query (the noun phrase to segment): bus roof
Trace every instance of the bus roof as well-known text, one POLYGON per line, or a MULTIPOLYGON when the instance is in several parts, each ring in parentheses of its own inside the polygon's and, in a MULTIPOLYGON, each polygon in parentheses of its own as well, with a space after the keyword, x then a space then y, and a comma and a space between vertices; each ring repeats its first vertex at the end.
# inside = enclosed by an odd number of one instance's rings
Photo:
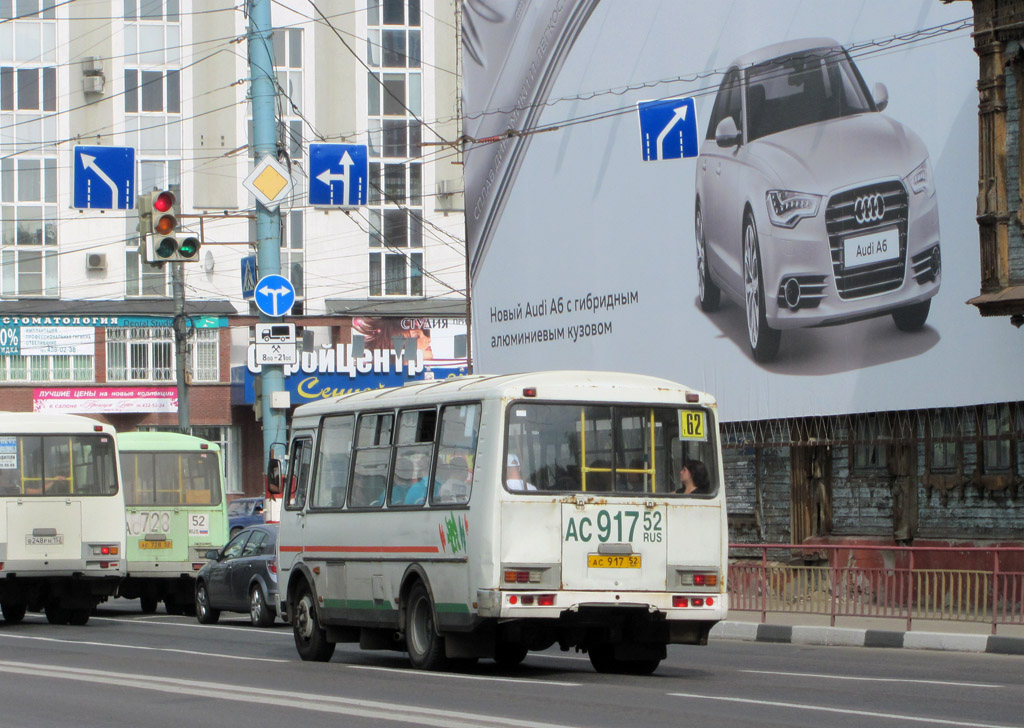
POLYGON ((405 405, 447 400, 521 398, 525 388, 536 389, 536 398, 570 400, 579 399, 594 400, 596 391, 600 391, 599 399, 611 402, 684 402, 687 394, 696 396, 700 404, 715 405, 713 396, 671 381, 646 375, 627 373, 565 370, 493 375, 469 375, 438 380, 415 381, 399 387, 368 390, 341 395, 296 407, 294 417, 317 415, 343 408, 353 409, 405 405))
POLYGON ((68 414, 25 412, 0 412, 0 434, 25 433, 57 433, 80 432, 95 432, 97 427, 102 428, 102 432, 109 434, 116 434, 116 427, 85 416, 68 414))
POLYGON ((220 452, 219 445, 201 438, 185 434, 172 432, 134 431, 121 433, 118 440, 120 451, 186 451, 199 450, 204 444, 209 452, 220 452))

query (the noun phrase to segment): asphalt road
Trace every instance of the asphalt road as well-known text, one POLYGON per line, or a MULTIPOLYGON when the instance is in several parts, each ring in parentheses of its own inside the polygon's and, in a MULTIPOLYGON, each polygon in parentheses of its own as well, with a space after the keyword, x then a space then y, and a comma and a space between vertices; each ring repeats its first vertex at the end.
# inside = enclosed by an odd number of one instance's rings
POLYGON ((465 673, 427 673, 411 670, 403 653, 363 652, 353 645, 340 645, 331 663, 303 663, 296 656, 290 630, 282 624, 268 630, 253 629, 243 615, 223 615, 219 625, 201 626, 192 618, 141 614, 135 602, 118 601, 102 606, 86 626, 52 626, 40 614, 28 614, 21 625, 0 624, 0 728, 143 726, 154 728, 253 726, 351 727, 387 725, 476 726, 719 726, 726 728, 906 726, 1024 727, 1024 662, 1020 657, 964 653, 807 646, 716 640, 707 647, 671 647, 666 661, 652 677, 631 677, 595 674, 586 655, 553 651, 530 655, 519 669, 503 670, 487 659, 465 673))

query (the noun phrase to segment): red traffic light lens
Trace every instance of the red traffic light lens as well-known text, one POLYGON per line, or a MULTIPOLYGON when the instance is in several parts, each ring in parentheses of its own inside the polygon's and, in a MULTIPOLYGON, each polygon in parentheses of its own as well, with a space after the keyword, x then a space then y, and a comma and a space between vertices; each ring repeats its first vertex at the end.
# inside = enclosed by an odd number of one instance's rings
POLYGON ((175 202, 175 196, 169 191, 163 191, 157 196, 153 202, 153 208, 160 212, 167 212, 172 208, 175 202))

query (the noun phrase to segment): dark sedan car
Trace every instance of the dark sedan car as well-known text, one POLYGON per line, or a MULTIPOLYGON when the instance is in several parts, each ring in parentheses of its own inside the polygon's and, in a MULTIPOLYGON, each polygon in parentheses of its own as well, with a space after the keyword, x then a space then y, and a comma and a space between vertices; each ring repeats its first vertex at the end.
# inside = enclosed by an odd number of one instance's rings
POLYGON ((195 610, 198 621, 203 624, 217 623, 222 611, 248 612, 253 626, 268 627, 273 624, 276 614, 275 607, 278 584, 277 577, 276 546, 278 530, 277 524, 261 524, 245 528, 231 539, 222 549, 209 551, 206 556, 209 560, 197 574, 195 592, 195 610))
POLYGON ((261 524, 265 522, 264 507, 264 497, 249 497, 233 500, 228 506, 229 528, 229 535, 233 537, 244 528, 251 525, 261 524))

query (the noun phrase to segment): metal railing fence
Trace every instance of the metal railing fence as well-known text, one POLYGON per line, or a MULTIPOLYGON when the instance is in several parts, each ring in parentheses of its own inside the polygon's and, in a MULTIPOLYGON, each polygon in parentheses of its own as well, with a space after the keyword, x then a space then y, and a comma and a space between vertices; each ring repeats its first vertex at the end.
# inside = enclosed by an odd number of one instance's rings
POLYGON ((759 612, 762 623, 770 612, 827 615, 833 627, 837 617, 870 617, 906 619, 907 631, 912 629, 913 620, 942 620, 991 624, 991 634, 996 634, 998 625, 1024 625, 1024 547, 909 547, 883 545, 741 544, 731 544, 728 584, 731 611, 759 612))

